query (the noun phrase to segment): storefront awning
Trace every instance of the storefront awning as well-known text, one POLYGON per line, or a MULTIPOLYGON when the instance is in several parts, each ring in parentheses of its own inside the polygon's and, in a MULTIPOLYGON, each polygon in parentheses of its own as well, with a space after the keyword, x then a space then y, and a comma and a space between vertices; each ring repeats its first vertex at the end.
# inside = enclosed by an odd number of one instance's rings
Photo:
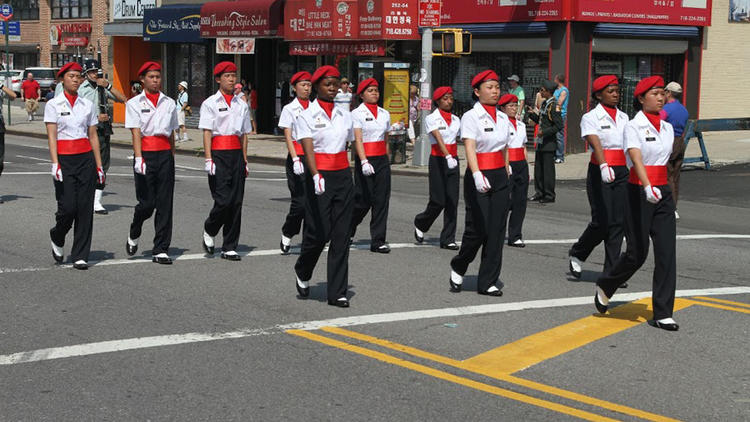
POLYGON ((207 38, 249 36, 275 36, 282 19, 282 0, 240 0, 238 1, 210 2, 203 5, 200 12, 200 33, 202 37, 207 38))
POLYGON ((548 27, 546 22, 508 22, 504 23, 476 24, 452 24, 448 26, 451 28, 459 28, 469 32, 475 35, 547 35, 549 32, 548 27))
POLYGON ((200 15, 201 5, 196 5, 181 4, 183 5, 169 5, 145 10, 142 28, 143 41, 173 43, 199 43, 204 42, 200 35, 200 15))
POLYGON ((594 35, 607 36, 617 36, 637 38, 693 38, 698 37, 700 33, 698 27, 692 26, 657 25, 635 24, 599 23, 594 26, 594 35))
POLYGON ((142 22, 108 22, 103 25, 103 31, 104 35, 115 36, 121 36, 140 37, 142 29, 142 22))

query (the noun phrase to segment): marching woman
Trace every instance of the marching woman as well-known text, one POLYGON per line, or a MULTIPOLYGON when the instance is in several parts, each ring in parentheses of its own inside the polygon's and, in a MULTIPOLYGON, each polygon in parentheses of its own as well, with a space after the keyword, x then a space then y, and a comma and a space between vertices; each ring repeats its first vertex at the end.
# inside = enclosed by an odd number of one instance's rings
POLYGON ((510 178, 510 202, 508 228, 508 237, 507 242, 509 246, 521 248, 525 247, 522 236, 522 228, 526 213, 529 182, 529 170, 525 146, 527 141, 526 128, 525 124, 515 118, 518 114, 519 102, 518 97, 513 94, 505 94, 500 98, 498 105, 501 111, 506 114, 511 125, 508 146, 509 165, 512 170, 510 178))
POLYGON ((619 98, 619 83, 615 74, 598 77, 593 83, 592 96, 599 104, 583 116, 581 122, 581 135, 593 150, 588 168, 587 181, 587 195, 591 210, 591 220, 582 235, 569 251, 569 268, 572 275, 577 278, 581 278, 582 264, 598 244, 605 242, 605 258, 603 273, 608 273, 621 253, 628 173, 623 143, 623 135, 629 119, 626 113, 618 110, 619 98))
POLYGON ((126 252, 130 257, 136 253, 143 223, 156 211, 154 223, 155 231, 152 253, 152 262, 170 265, 172 261, 168 254, 172 234, 173 200, 175 179, 174 138, 173 134, 179 127, 176 102, 161 92, 161 65, 150 60, 142 65, 138 72, 144 91, 128 101, 126 105, 126 116, 125 127, 131 130, 134 155, 134 177, 137 202, 126 245, 126 252))
POLYGON ((443 212, 443 228, 440 235, 440 247, 444 249, 459 250, 455 241, 460 172, 457 153, 457 145, 456 140, 459 134, 461 126, 459 118, 451 113, 454 101, 452 87, 438 87, 433 94, 433 100, 437 105, 437 109, 425 118, 426 126, 431 144, 431 155, 429 161, 429 201, 424 212, 417 215, 414 220, 414 235, 417 242, 421 244, 424 240, 424 233, 428 231, 441 212, 443 212))
POLYGON ((278 126, 283 129, 288 153, 286 164, 286 174, 288 187, 291 197, 291 204, 283 226, 280 247, 282 254, 289 254, 291 247, 291 238, 300 232, 305 213, 304 204, 304 177, 305 169, 304 150, 299 142, 295 127, 297 117, 308 108, 310 95, 312 87, 311 81, 312 75, 308 72, 302 71, 293 75, 290 82, 296 95, 295 99, 286 105, 282 110, 278 126))
POLYGON ((50 231, 52 255, 58 263, 63 261, 63 248, 67 232, 75 224, 71 256, 74 268, 82 270, 88 269, 88 257, 90 250, 92 235, 94 192, 96 184, 105 184, 105 175, 101 165, 100 148, 97 134, 98 114, 92 102, 78 96, 77 92, 82 80, 82 68, 78 63, 70 62, 63 66, 57 73, 57 79, 62 78, 63 94, 55 97, 47 103, 44 115, 52 164, 51 168, 58 208, 56 215, 56 225, 50 231))
POLYGON ((498 75, 494 71, 486 70, 476 75, 472 80, 473 93, 478 99, 473 108, 465 113, 461 120, 461 134, 466 150, 467 169, 464 178, 464 197, 466 210, 465 227, 461 247, 457 256, 451 260, 450 288, 452 292, 461 292, 463 277, 468 267, 481 247, 482 251, 476 291, 481 295, 502 296, 503 282, 499 279, 502 262, 502 252, 509 201, 508 177, 512 171, 510 167, 506 167, 507 155, 506 149, 509 141, 510 125, 506 115, 497 109, 500 90, 498 75))
POLYGON ((660 76, 651 76, 640 81, 635 88, 635 108, 640 110, 626 126, 624 133, 624 147, 627 152, 627 163, 630 170, 627 188, 625 223, 626 250, 607 273, 598 279, 594 303, 600 313, 606 313, 610 299, 621 284, 627 281, 643 264, 647 258, 650 237, 654 245, 653 304, 653 320, 648 321, 650 325, 674 332, 680 328, 672 318, 676 285, 676 234, 675 207, 671 190, 667 181, 667 165, 674 141, 673 128, 670 124, 660 119, 659 113, 665 103, 664 82, 660 76))
POLYGON ((354 192, 346 149, 346 141, 351 138, 352 123, 350 114, 333 105, 339 87, 340 73, 334 66, 323 66, 314 72, 311 81, 317 93, 317 99, 299 116, 295 125, 297 136, 303 147, 308 171, 305 175, 306 212, 301 252, 295 266, 296 288, 302 298, 309 297, 309 280, 326 243, 330 241, 327 263, 327 296, 329 305, 348 308, 349 302, 347 297, 348 279, 349 235, 351 224, 354 192))
POLYGON ((247 136, 252 130, 248 104, 241 98, 233 94, 237 68, 234 63, 225 61, 217 64, 213 70, 215 81, 220 85, 217 93, 207 98, 201 105, 199 128, 203 130, 203 139, 205 154, 205 170, 208 174, 209 186, 215 203, 204 225, 203 248, 209 254, 214 254, 214 238, 223 226, 223 241, 221 258, 233 261, 240 261, 240 256, 236 253, 241 227, 241 213, 244 194, 245 179, 249 172, 247 161, 247 136))
POLYGON ((357 227, 363 220, 367 213, 371 210, 370 232, 371 238, 370 251, 380 253, 390 253, 390 248, 386 242, 386 234, 391 186, 391 173, 389 157, 388 136, 387 132, 390 126, 390 113, 377 105, 380 95, 377 81, 373 78, 368 78, 359 83, 356 94, 362 99, 363 103, 351 112, 356 153, 354 174, 355 186, 355 199, 350 238, 353 238, 357 227))

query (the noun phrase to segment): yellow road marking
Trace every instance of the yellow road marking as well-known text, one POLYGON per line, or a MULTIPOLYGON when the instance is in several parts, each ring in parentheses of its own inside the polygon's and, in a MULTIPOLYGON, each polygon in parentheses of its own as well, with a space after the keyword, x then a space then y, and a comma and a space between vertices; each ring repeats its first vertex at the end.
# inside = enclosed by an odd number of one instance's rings
POLYGON ((698 296, 696 297, 691 298, 693 299, 697 299, 721 303, 734 306, 745 307, 750 308, 750 304, 746 303, 731 301, 717 298, 698 296))
POLYGON ((693 301, 693 304, 708 307, 737 312, 742 313, 750 314, 750 309, 739 308, 735 307, 728 306, 715 303, 702 302, 698 301, 693 301))
POLYGON ((536 406, 590 421, 617 421, 617 420, 549 401, 530 396, 476 381, 402 359, 397 358, 390 355, 354 345, 302 330, 288 330, 287 333, 322 343, 329 346, 345 350, 401 367, 453 383, 502 397, 536 406))
POLYGON ((468 365, 464 362, 397 343, 360 333, 336 327, 324 327, 320 330, 373 344, 410 355, 450 366, 535 390, 567 399, 647 420, 658 422, 667 421, 673 422, 678 420, 660 415, 625 406, 566 390, 517 377, 496 371, 487 372, 482 368, 468 365))

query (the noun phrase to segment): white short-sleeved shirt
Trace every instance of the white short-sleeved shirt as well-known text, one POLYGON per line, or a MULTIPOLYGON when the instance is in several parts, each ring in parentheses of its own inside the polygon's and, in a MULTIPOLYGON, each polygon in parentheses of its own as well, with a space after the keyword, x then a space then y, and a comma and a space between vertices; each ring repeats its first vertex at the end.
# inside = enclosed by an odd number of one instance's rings
POLYGON ((482 153, 495 152, 500 151, 507 147, 509 141, 510 127, 510 123, 506 115, 500 111, 496 109, 496 118, 494 121, 483 106, 478 101, 472 109, 466 112, 461 119, 461 139, 474 139, 476 142, 476 153, 482 153))
POLYGON ((377 107, 377 117, 374 116, 363 102, 356 109, 351 112, 351 116, 352 124, 354 129, 362 129, 362 133, 363 143, 385 141, 385 135, 390 127, 390 113, 381 107, 377 107))
POLYGON ((179 126, 177 118, 177 109, 175 101, 160 92, 156 106, 148 99, 145 91, 127 101, 126 106, 126 111, 125 128, 140 128, 142 136, 165 136, 169 137, 179 126))
POLYGON ((344 112, 350 112, 351 103, 353 95, 352 92, 343 92, 340 88, 337 94, 334 99, 335 108, 339 109, 344 112))
POLYGON ((509 137, 508 148, 525 148, 527 141, 527 136, 526 125, 522 122, 520 120, 516 120, 516 127, 513 126, 512 122, 508 122, 510 123, 509 131, 510 129, 509 137))
MULTIPOLYGON (((633 148, 640 149, 644 166, 659 166, 666 165, 672 152, 674 137, 673 128, 671 124, 662 120, 660 123, 660 131, 657 131, 641 110, 631 121, 627 123, 624 134, 624 145, 626 150, 633 148)), ((632 167, 632 162, 628 153, 626 154, 628 168, 632 167)))
POLYGON ((585 139, 586 136, 595 135, 599 138, 603 149, 623 149, 623 139, 625 127, 629 120, 628 115, 618 109, 615 122, 610 115, 600 103, 595 108, 583 115, 580 125, 581 133, 581 137, 585 139))
POLYGON ((298 99, 299 98, 293 98, 295 99, 283 107, 279 120, 278 127, 285 129, 292 129, 292 140, 296 141, 298 140, 295 126, 296 120, 305 109, 298 99))
POLYGON ((248 104, 241 98, 233 95, 230 108, 220 90, 215 94, 207 98, 201 105, 200 114, 199 128, 205 130, 212 130, 212 136, 226 136, 231 135, 240 136, 252 132, 252 127, 248 104))
POLYGON ((438 143, 431 133, 437 129, 446 145, 455 144, 461 128, 461 121, 456 115, 452 115, 450 125, 445 121, 438 108, 425 118, 426 129, 429 134, 430 143, 434 145, 438 143))
POLYGON ((64 94, 55 97, 46 103, 44 115, 44 123, 57 123, 57 140, 72 140, 88 138, 88 130, 90 126, 96 126, 98 123, 98 115, 92 102, 84 98, 77 96, 72 108, 67 98, 64 94))
POLYGON ((317 100, 311 102, 309 107, 301 113, 297 120, 296 126, 299 139, 311 138, 313 140, 314 152, 318 153, 335 154, 346 150, 346 141, 352 137, 352 121, 349 112, 344 112, 334 106, 330 119, 317 100))

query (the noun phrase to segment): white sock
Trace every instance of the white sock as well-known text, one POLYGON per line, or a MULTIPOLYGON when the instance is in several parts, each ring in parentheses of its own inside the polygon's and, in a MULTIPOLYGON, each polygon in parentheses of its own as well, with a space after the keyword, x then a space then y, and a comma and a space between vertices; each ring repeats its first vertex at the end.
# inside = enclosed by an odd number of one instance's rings
POLYGON ((569 259, 573 270, 580 273, 582 270, 582 261, 581 261, 577 258, 573 256, 570 256, 569 259))
POLYGON ((138 239, 132 239, 129 237, 128 236, 127 243, 132 247, 138 246, 138 239))
POLYGON ((99 189, 96 189, 95 192, 94 205, 95 209, 102 209, 103 207, 101 204, 101 200, 103 192, 103 191, 99 189))
POLYGON ((225 254, 223 255, 233 256, 237 255, 236 251, 227 251, 223 252, 225 254))
POLYGON ((596 288, 596 292, 597 298, 599 302, 600 303, 605 306, 608 306, 609 300, 609 299, 603 291, 598 285, 596 288))
POLYGON ((676 324, 675 320, 671 318, 665 318, 663 319, 657 320, 658 323, 663 324, 676 324))
POLYGON ((63 256, 64 254, 63 247, 58 246, 53 242, 51 240, 51 245, 53 250, 57 256, 63 256))
POLYGON ((84 260, 78 260, 73 264, 78 265, 85 265, 88 263, 84 260))
POLYGON ((291 242, 291 238, 287 237, 282 234, 281 239, 282 244, 285 246, 290 246, 291 242))
POLYGON ((204 231, 203 235, 204 243, 209 247, 214 247, 214 238, 204 231))
POLYGON ((309 287, 309 282, 307 281, 302 281, 297 275, 296 277, 296 281, 298 285, 299 286, 305 289, 309 287))
POLYGON ((168 255, 165 253, 160 253, 156 255, 154 255, 154 257, 159 258, 168 258, 168 255))
POLYGON ((422 238, 424 237, 424 233, 415 226, 414 228, 416 233, 418 237, 422 238))
POLYGON ((495 285, 491 286, 486 290, 487 293, 491 293, 501 290, 495 285))
POLYGON ((463 276, 459 275, 459 274, 452 270, 451 269, 451 274, 450 276, 451 280, 454 284, 461 285, 463 281, 463 276))

